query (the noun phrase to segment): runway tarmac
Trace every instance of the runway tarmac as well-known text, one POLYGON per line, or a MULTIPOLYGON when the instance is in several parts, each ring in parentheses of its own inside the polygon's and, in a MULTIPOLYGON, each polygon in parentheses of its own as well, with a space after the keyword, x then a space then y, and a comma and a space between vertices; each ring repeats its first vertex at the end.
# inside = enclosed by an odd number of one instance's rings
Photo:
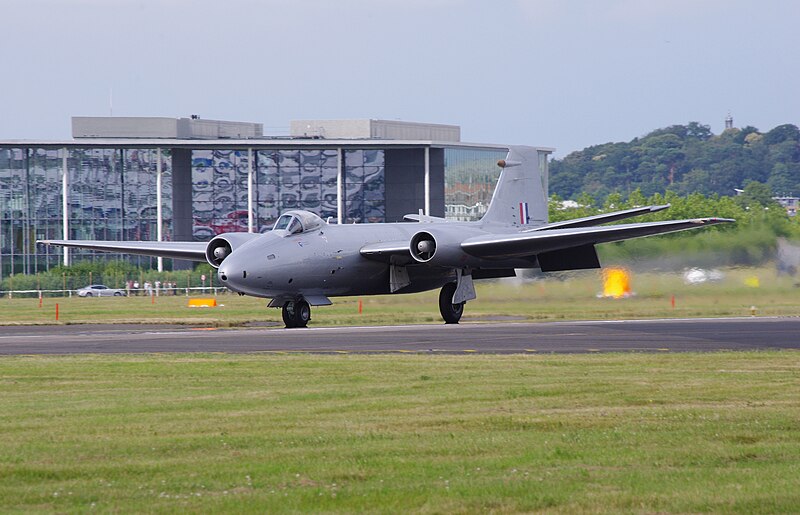
POLYGON ((56 326, 0 326, 0 355, 45 354, 192 352, 223 352, 238 353, 261 352, 352 353, 536 353, 639 352, 666 352, 782 349, 800 349, 800 318, 758 318, 688 319, 625 321, 587 321, 571 322, 466 324, 289 329, 273 328, 216 329, 168 325, 78 325, 56 326))

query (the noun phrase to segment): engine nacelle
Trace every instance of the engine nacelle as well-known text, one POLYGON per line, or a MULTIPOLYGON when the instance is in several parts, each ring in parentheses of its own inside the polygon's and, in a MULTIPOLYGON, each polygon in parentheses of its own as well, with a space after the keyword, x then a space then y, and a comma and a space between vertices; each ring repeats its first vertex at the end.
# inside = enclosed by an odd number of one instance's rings
POLYGON ((413 259, 420 263, 426 263, 439 266, 452 267, 456 268, 467 265, 475 258, 463 252, 460 245, 467 234, 459 231, 457 235, 450 231, 444 231, 427 230, 418 232, 410 239, 410 252, 413 259))
POLYGON ((243 244, 261 235, 255 233, 225 233, 214 238, 208 243, 205 253, 207 261, 213 268, 218 268, 227 256, 243 244))

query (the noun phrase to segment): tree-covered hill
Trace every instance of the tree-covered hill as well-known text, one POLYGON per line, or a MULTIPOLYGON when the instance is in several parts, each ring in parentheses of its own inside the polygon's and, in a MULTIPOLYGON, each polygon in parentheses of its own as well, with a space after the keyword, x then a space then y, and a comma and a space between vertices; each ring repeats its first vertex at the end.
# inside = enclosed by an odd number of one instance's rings
POLYGON ((791 124, 780 125, 765 133, 753 127, 727 129, 722 134, 714 135, 708 126, 694 121, 684 125, 676 125, 657 130, 628 142, 602 144, 571 153, 561 160, 553 160, 550 170, 550 192, 565 198, 574 198, 585 192, 599 199, 616 192, 626 195, 638 189, 646 196, 672 191, 684 196, 692 193, 732 195, 752 180, 766 184, 775 195, 800 194, 800 128, 791 124))

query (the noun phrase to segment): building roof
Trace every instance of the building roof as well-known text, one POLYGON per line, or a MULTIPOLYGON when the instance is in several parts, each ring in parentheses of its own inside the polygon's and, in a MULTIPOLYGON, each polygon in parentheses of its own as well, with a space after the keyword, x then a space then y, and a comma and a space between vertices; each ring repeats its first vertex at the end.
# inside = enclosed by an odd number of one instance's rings
MULTIPOLYGON (((135 138, 87 138, 85 139, 57 140, 0 140, 0 147, 16 147, 55 149, 60 148, 164 148, 197 149, 246 149, 251 148, 255 150, 296 148, 301 149, 371 149, 394 148, 418 148, 422 147, 441 148, 460 148, 494 150, 506 150, 510 145, 424 140, 353 139, 274 138, 234 139, 169 139, 155 138, 151 139, 135 138)), ((554 148, 536 146, 541 152, 554 152, 554 148)))
MULTIPOLYGON (((460 126, 389 120, 307 120, 293 121, 291 136, 263 136, 263 126, 257 123, 216 120, 202 120, 194 115, 190 118, 140 117, 72 117, 73 140, 0 140, 0 147, 18 147, 51 149, 64 148, 163 148, 212 150, 219 149, 319 149, 371 149, 394 148, 456 148, 498 150, 508 150, 508 145, 484 143, 468 143, 460 142, 460 126)), ((547 147, 535 147, 538 151, 551 153, 555 149, 547 147)))

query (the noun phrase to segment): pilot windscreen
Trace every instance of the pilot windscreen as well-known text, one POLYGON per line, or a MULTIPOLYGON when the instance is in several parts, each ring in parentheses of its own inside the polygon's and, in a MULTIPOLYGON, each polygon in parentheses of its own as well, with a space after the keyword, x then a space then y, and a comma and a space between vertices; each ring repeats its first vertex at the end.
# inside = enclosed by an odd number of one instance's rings
POLYGON ((294 218, 288 215, 285 215, 280 217, 273 228, 273 230, 286 230, 289 225, 290 221, 294 218))
POLYGON ((298 219, 297 218, 293 218, 287 230, 291 234, 302 232, 302 226, 298 219))

